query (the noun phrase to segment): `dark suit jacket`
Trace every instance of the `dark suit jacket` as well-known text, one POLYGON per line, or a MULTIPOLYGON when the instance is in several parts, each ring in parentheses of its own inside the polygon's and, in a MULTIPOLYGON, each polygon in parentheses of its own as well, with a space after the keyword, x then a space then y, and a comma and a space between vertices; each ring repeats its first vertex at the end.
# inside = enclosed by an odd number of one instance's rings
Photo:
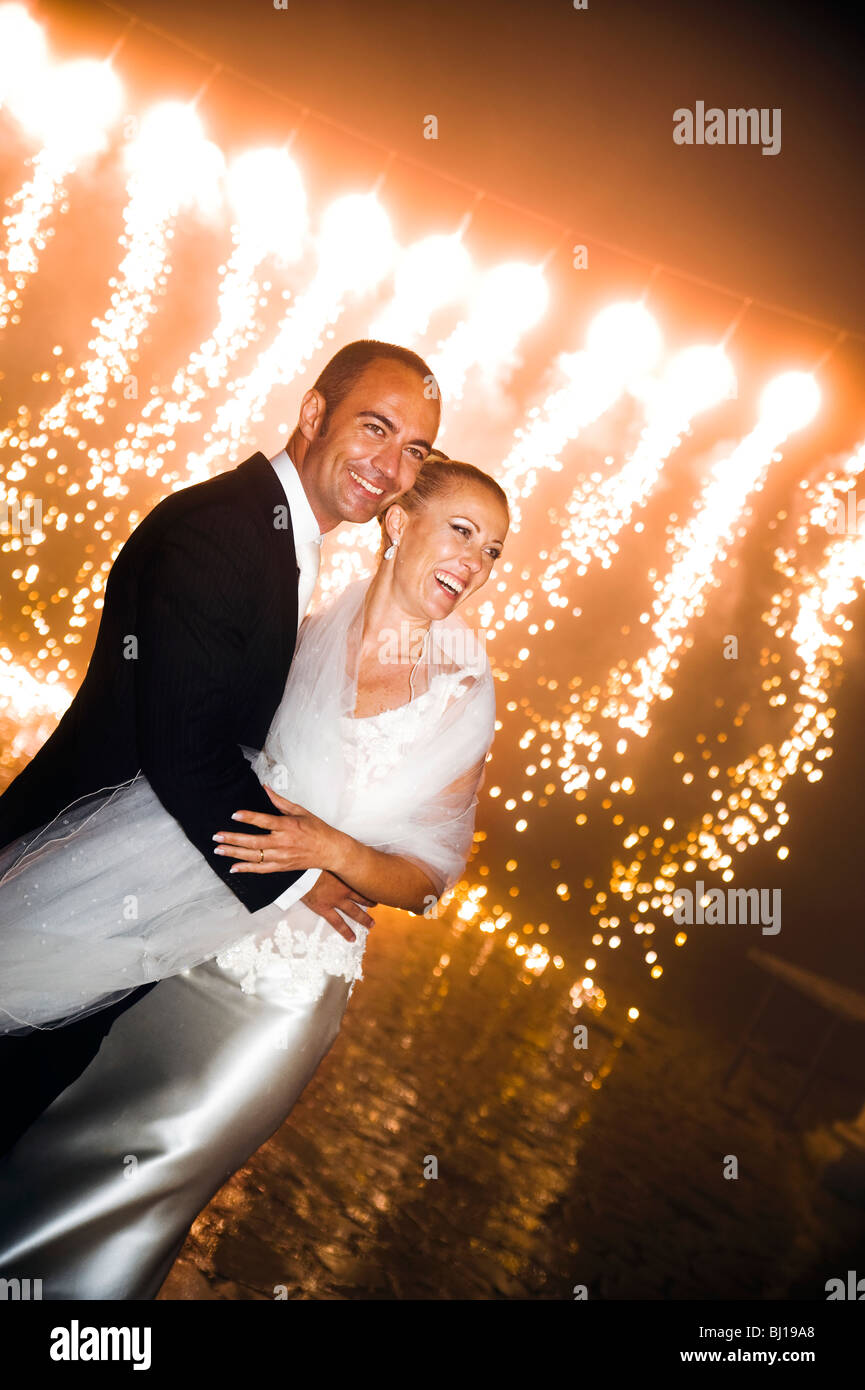
POLYGON ((168 496, 145 517, 123 546, 109 573, 95 648, 82 685, 54 733, 0 799, 0 845, 44 825, 73 800, 127 780, 141 770, 195 847, 251 913, 271 902, 295 881, 301 871, 260 875, 228 873, 235 860, 214 854, 213 832, 237 828, 230 815, 239 808, 277 814, 239 747, 261 748, 284 688, 296 640, 298 571, 291 523, 282 486, 267 458, 259 452, 232 470, 168 496))

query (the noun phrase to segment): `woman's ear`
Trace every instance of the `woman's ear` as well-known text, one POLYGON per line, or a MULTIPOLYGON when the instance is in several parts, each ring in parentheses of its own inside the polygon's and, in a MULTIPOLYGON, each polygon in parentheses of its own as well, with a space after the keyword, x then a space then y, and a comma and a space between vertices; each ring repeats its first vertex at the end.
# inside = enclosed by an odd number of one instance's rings
POLYGON ((385 513, 385 528, 390 544, 399 544, 404 533, 407 517, 405 510, 399 503, 392 503, 385 513))

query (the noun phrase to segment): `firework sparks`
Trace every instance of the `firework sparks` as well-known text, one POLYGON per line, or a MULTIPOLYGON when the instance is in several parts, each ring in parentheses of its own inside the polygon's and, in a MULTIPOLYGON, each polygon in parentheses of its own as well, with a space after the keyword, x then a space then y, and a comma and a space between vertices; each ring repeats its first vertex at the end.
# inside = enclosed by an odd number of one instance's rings
POLYGON ((493 268, 481 278, 472 295, 468 315, 459 322, 447 339, 430 357, 430 365, 439 385, 443 399, 452 410, 462 398, 469 373, 474 368, 481 368, 484 381, 492 381, 509 365, 520 340, 540 319, 546 308, 549 294, 541 268, 517 263, 508 263, 493 268))
MULTIPOLYGON (((119 242, 126 252, 117 275, 108 282, 112 291, 110 307, 103 318, 93 321, 98 333, 89 345, 93 354, 81 364, 82 383, 68 386, 59 400, 41 414, 36 436, 29 441, 31 448, 43 447, 49 434, 64 433, 77 440, 79 428, 69 423, 71 413, 100 424, 105 420, 102 410, 110 384, 120 384, 130 375, 140 337, 156 309, 157 289, 165 284, 172 225, 185 202, 211 203, 223 159, 217 147, 204 140, 196 113, 179 103, 166 103, 150 112, 143 122, 140 135, 126 153, 132 171, 128 187, 129 200, 124 213, 125 231, 119 242)), ((23 452, 20 462, 27 467, 36 461, 29 452, 23 452)), ((8 429, 0 443, 12 443, 8 429)))
POLYGON ((652 604, 656 619, 650 626, 657 643, 627 671, 612 670, 608 679, 606 703, 601 713, 643 737, 648 734, 650 709, 658 698, 667 699, 672 692, 667 678, 678 666, 678 651, 685 645, 685 631, 693 617, 703 612, 707 591, 716 580, 717 569, 733 540, 738 522, 751 494, 762 488, 776 448, 797 428, 802 428, 817 411, 820 396, 814 379, 803 373, 791 373, 772 381, 764 394, 763 410, 756 426, 729 457, 715 463, 691 521, 677 531, 673 542, 674 562, 667 576, 655 584, 657 597, 652 604))
MULTIPOLYGON (((287 265, 297 260, 303 250, 307 225, 305 190, 296 166, 284 150, 257 150, 239 157, 229 171, 229 195, 238 219, 231 228, 233 250, 221 272, 217 294, 218 320, 211 334, 174 375, 168 397, 154 388, 138 419, 109 451, 90 449, 91 478, 97 482, 105 472, 107 459, 112 460, 116 480, 133 470, 144 469, 152 476, 159 472, 167 485, 181 479, 180 469, 170 469, 167 457, 175 448, 175 434, 180 426, 195 423, 202 418, 201 402, 225 382, 235 361, 263 330, 257 313, 266 305, 269 282, 262 288, 256 275, 263 261, 270 256, 287 265)), ((114 486, 112 495, 124 495, 126 486, 114 486)))
MULTIPOLYGON (((39 251, 43 251, 52 229, 46 225, 65 194, 65 183, 81 159, 106 147, 108 129, 119 115, 122 87, 108 64, 84 60, 52 68, 32 57, 29 83, 13 85, 6 98, 11 111, 24 129, 42 141, 42 147, 33 159, 33 176, 5 202, 11 213, 3 218, 6 231, 5 245, 0 252, 0 266, 6 266, 0 282, 0 329, 20 319, 21 295, 29 279, 38 271, 39 251)), ((9 86, 5 74, 0 74, 0 85, 9 86)), ((0 51, 4 43, 0 32, 0 51)))
POLYGON ((393 298, 369 328, 371 338, 410 346, 422 339, 427 332, 432 314, 443 306, 462 300, 470 284, 471 260, 459 235, 432 235, 410 246, 401 256, 395 273, 393 298))
POLYGON ((647 419, 638 444, 619 472, 599 483, 585 479, 572 493, 565 506, 569 517, 557 552, 544 571, 540 581, 552 607, 568 607, 568 599, 559 592, 562 578, 573 570, 578 577, 584 576, 594 560, 608 569, 619 549, 614 537, 630 523, 637 509, 643 506, 659 478, 664 464, 680 443, 698 411, 709 408, 731 394, 736 381, 730 363, 718 348, 690 348, 673 359, 663 380, 647 392, 647 419))
POLYGON ((541 471, 561 471, 560 456, 566 445, 590 424, 601 418, 616 402, 628 386, 645 380, 661 353, 661 336, 657 323, 641 303, 614 304, 599 313, 589 326, 586 350, 559 356, 558 369, 567 381, 528 413, 529 424, 517 428, 514 445, 503 463, 501 483, 512 500, 512 526, 518 531, 521 520, 519 499, 531 496, 541 471))
POLYGON ((261 419, 265 402, 276 387, 290 384, 321 343, 324 332, 340 318, 350 293, 361 297, 372 292, 385 276, 396 252, 388 216, 374 195, 349 195, 334 202, 325 214, 318 242, 319 260, 317 272, 309 288, 298 297, 271 344, 263 350, 251 372, 232 386, 231 398, 218 409, 214 428, 205 435, 206 448, 190 457, 188 482, 208 477, 211 465, 218 458, 236 459, 238 445, 253 423, 261 419))

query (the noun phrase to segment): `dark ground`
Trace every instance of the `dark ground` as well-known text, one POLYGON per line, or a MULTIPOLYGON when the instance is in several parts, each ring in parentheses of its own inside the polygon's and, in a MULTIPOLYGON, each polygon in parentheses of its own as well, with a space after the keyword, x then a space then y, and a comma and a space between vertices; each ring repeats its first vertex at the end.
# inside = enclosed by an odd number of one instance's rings
POLYGON ((833 1195, 819 1182, 832 1119, 854 1117, 863 1102, 855 1030, 843 1031, 791 1126, 782 1119, 807 1059, 802 1032, 818 1022, 805 1004, 769 1019, 758 1046, 725 1091, 719 1082, 764 981, 743 956, 733 990, 694 944, 676 955, 678 979, 644 983, 639 1022, 616 1031, 614 999, 601 1016, 579 1015, 589 1026, 588 1052, 575 1052, 568 992, 574 971, 548 969, 540 980, 526 980, 505 944, 461 923, 427 922, 380 910, 366 956, 365 979, 356 987, 340 1036, 284 1127, 219 1192, 198 1218, 159 1298, 251 1300, 279 1297, 312 1299, 573 1299, 573 1285, 585 1284, 590 1299, 825 1299, 825 1280, 846 1271, 865 1248, 865 1211, 833 1195), (723 1178, 725 1155, 738 1157, 739 1179, 723 1178), (424 1178, 426 1155, 438 1158, 438 1179, 424 1178))

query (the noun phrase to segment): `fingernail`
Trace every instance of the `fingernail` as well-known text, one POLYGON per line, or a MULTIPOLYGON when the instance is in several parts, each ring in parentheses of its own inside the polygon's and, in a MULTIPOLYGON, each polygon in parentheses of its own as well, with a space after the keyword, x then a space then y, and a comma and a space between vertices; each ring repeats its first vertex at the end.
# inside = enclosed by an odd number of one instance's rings
POLYGON ((238 871, 238 866, 236 865, 230 869, 229 873, 234 873, 238 871))
POLYGON ((214 853, 220 855, 225 853, 224 849, 221 847, 214 847, 214 853))
POLYGON ((239 820, 243 819, 242 813, 232 813, 232 819, 239 820))
POLYGON ((217 833, 212 836, 213 841, 222 841, 224 837, 221 833, 217 833))

